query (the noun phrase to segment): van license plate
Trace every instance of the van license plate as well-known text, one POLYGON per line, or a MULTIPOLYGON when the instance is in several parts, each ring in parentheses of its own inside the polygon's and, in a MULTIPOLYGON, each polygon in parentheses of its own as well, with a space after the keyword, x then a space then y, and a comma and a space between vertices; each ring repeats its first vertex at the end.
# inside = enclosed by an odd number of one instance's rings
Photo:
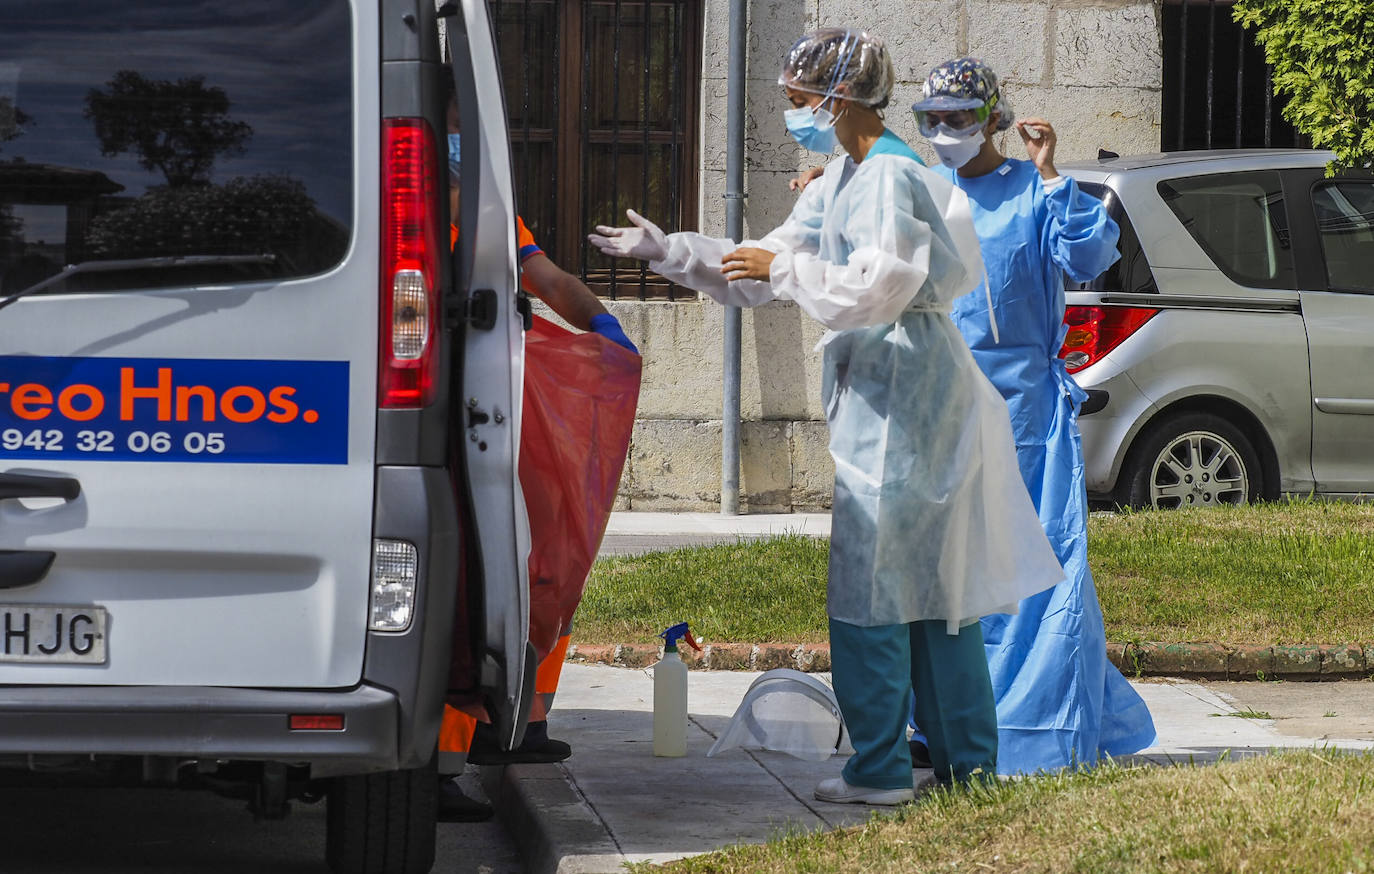
POLYGON ((69 605, 0 604, 0 662, 102 664, 107 661, 106 638, 108 615, 104 607, 69 605))

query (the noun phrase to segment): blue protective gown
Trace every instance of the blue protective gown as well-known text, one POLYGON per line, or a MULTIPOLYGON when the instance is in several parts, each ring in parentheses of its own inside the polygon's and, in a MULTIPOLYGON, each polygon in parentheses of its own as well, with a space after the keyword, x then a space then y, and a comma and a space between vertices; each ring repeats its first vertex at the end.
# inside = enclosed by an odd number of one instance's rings
POLYGON ((1155 726, 1142 699, 1106 657, 1104 624, 1087 559, 1087 509, 1082 448, 1076 420, 1079 405, 1086 397, 1057 357, 1064 335, 1064 273, 1076 281, 1087 281, 1117 261, 1118 228, 1099 200, 1082 192, 1071 178, 1046 191, 1033 162, 1009 159, 992 173, 967 179, 944 167, 934 168, 968 194, 982 250, 1000 342, 994 341, 983 287, 956 300, 951 314, 981 369, 1006 400, 1011 415, 1020 472, 1066 576, 1056 587, 1022 600, 1017 615, 997 614, 983 618, 983 631, 998 713, 1000 773, 1018 773, 1094 762, 1102 755, 1129 755, 1155 743, 1155 726))

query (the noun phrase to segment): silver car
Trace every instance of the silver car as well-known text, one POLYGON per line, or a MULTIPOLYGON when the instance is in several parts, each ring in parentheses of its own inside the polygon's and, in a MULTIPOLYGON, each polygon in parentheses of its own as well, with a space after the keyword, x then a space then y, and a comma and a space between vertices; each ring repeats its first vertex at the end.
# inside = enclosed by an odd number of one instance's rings
POLYGON ((1374 492, 1374 175, 1364 172, 1325 177, 1330 153, 1304 150, 1234 150, 1102 158, 1063 167, 1084 189, 1103 199, 1122 229, 1120 262, 1089 283, 1067 285, 1067 335, 1061 355, 1088 396, 1080 420, 1089 498, 1140 507, 1171 508, 1254 501, 1292 494, 1352 498, 1374 492))

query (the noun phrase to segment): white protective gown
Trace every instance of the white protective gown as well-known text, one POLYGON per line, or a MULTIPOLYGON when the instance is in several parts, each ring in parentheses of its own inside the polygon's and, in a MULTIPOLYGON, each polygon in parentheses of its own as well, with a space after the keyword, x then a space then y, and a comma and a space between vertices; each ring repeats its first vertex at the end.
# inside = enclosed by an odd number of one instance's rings
POLYGON ((896 136, 887 131, 859 165, 846 155, 835 160, 804 192, 784 224, 753 245, 776 252, 769 281, 726 281, 720 272, 722 257, 737 248, 735 243, 688 232, 668 235, 668 257, 649 266, 665 278, 699 290, 726 305, 753 306, 775 299, 789 299, 831 330, 824 339, 823 398, 836 470, 827 605, 830 618, 862 627, 944 619, 950 633, 988 613, 1015 611, 1018 600, 1057 584, 1063 575, 1020 477, 1006 403, 982 374, 948 314, 953 299, 979 286, 983 265, 966 195, 923 166, 896 136))

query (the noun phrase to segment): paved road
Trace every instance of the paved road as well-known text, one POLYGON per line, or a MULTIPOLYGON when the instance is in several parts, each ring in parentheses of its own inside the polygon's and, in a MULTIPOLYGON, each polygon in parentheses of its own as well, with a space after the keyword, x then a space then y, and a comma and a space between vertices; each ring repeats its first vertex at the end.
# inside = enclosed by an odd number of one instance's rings
MULTIPOLYGON (((325 805, 293 803, 290 815, 283 821, 255 823, 243 803, 200 792, 153 789, 119 790, 6 788, 0 795, 0 834, 5 835, 0 868, 5 874, 126 874, 153 872, 212 874, 329 874, 324 861, 325 805)), ((498 822, 475 824, 439 824, 435 873, 452 874, 525 874, 512 841, 498 822)))

